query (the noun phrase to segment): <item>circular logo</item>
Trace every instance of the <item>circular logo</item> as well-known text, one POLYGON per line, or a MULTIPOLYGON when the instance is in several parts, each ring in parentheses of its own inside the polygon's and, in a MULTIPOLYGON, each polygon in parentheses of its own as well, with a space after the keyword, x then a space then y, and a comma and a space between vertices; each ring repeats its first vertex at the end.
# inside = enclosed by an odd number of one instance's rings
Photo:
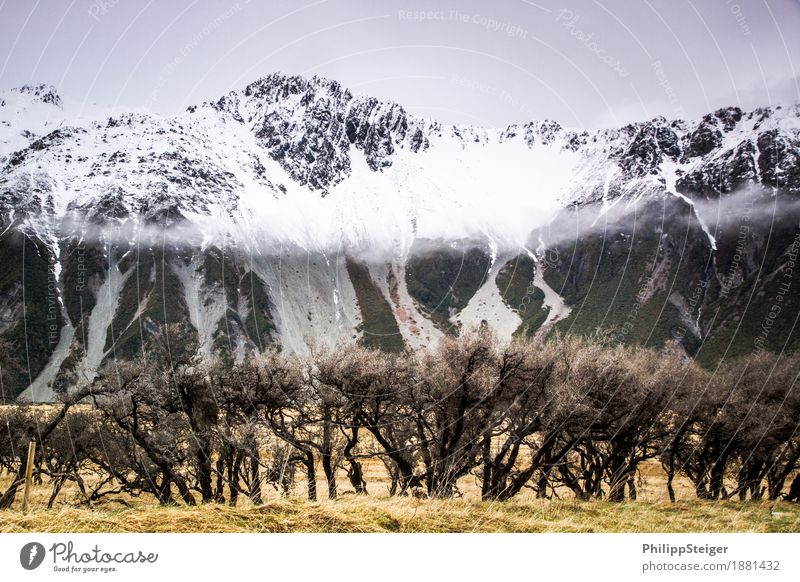
POLYGON ((45 549, 43 545, 37 542, 30 542, 23 546, 20 552, 20 562, 23 568, 27 570, 33 570, 41 565, 45 557, 45 549))

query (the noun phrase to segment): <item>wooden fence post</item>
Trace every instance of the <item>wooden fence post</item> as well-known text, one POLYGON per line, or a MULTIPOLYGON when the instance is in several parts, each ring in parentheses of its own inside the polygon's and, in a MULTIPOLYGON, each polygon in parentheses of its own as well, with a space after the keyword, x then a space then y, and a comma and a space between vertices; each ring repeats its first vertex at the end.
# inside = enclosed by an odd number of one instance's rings
POLYGON ((30 492, 32 487, 32 477, 36 445, 35 440, 31 440, 29 444, 25 475, 25 479, 23 501, 23 508, 22 506, 23 513, 27 513, 29 509, 30 492))

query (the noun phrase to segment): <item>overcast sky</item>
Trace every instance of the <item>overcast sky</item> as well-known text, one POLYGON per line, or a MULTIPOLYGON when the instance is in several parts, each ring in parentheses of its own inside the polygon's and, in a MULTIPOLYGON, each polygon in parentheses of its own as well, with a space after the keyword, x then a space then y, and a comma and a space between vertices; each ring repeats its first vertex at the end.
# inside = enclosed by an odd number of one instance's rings
POLYGON ((356 92, 398 101, 415 113, 447 122, 500 126, 513 122, 546 118, 574 127, 606 127, 660 115, 693 118, 723 105, 756 106, 800 101, 800 0, 535 0, 426 0, 242 0, 235 2, 212 0, 147 1, 139 0, 0 0, 0 88, 5 89, 33 81, 51 83, 74 101, 143 108, 167 115, 242 86, 273 71, 335 78, 356 92))

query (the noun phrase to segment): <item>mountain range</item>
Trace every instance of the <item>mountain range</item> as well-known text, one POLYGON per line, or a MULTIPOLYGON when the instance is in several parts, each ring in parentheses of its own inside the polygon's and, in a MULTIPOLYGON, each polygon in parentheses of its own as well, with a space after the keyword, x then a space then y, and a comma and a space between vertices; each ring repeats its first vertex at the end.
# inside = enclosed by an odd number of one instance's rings
POLYGON ((543 120, 494 129, 444 124, 411 114, 401 105, 354 93, 333 80, 274 74, 172 117, 71 103, 49 85, 27 85, 0 94, 0 400, 44 400, 94 378, 101 365, 140 354, 213 354, 232 363, 271 346, 297 353, 350 341, 385 350, 426 349, 443 336, 476 325, 489 325, 503 342, 517 335, 606 332, 617 341, 678 350, 712 368, 719 360, 761 350, 792 351, 800 344, 795 328, 800 312, 796 263, 800 240, 800 106, 743 110, 730 106, 689 121, 660 117, 614 129, 582 130, 543 120))

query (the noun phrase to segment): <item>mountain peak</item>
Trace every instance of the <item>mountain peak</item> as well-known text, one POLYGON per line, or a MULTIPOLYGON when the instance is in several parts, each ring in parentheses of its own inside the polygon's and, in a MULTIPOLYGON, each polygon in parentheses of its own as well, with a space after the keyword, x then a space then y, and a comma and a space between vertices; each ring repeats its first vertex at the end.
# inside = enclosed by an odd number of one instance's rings
POLYGON ((29 95, 36 101, 61 107, 63 106, 62 100, 57 90, 53 85, 41 83, 39 84, 26 84, 19 87, 12 88, 11 91, 24 95, 29 95))
POLYGON ((337 81, 315 75, 310 77, 280 73, 272 73, 247 85, 244 90, 244 96, 252 98, 267 98, 271 100, 278 98, 286 98, 292 95, 315 93, 326 93, 332 96, 342 97, 344 101, 349 101, 353 95, 337 81))

